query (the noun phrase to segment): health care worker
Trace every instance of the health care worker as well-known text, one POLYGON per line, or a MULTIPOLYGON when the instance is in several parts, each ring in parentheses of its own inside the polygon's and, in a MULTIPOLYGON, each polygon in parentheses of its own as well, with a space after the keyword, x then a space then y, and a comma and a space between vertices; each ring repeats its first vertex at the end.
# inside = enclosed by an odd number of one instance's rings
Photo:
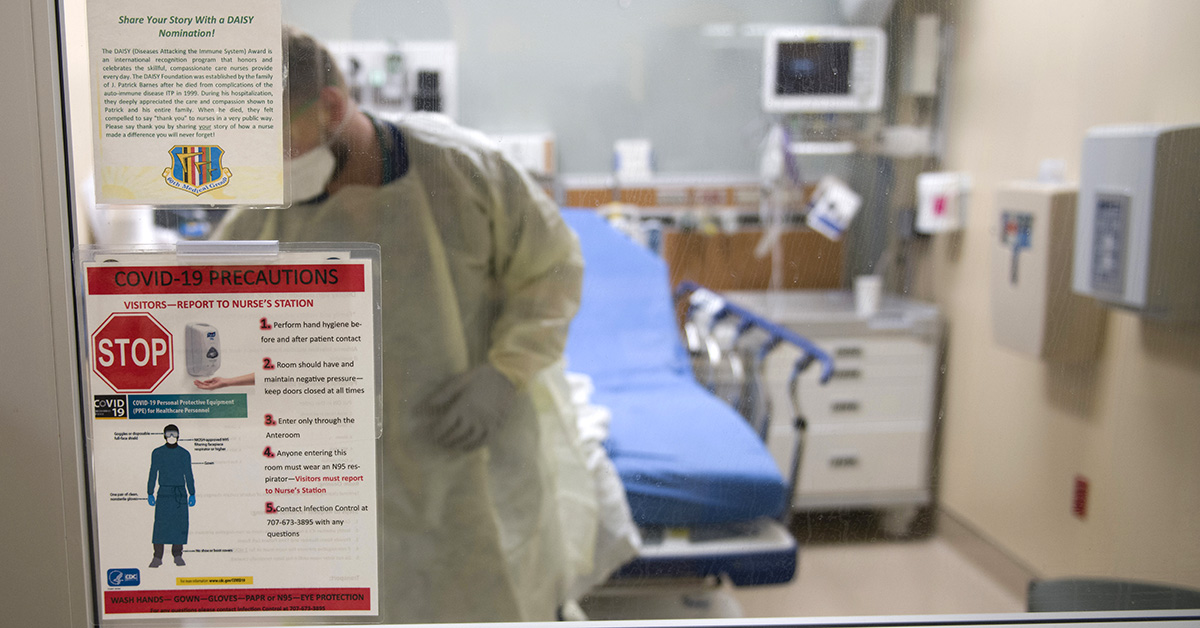
POLYGON ((579 305, 583 263, 578 243, 551 200, 476 133, 459 128, 440 116, 417 115, 393 126, 359 111, 327 51, 308 35, 285 28, 292 109, 290 162, 294 195, 308 201, 280 210, 246 210, 230 215, 217 231, 218 238, 377 242, 381 246, 383 369, 382 495, 383 503, 381 609, 384 622, 453 622, 553 620, 569 578, 555 501, 554 466, 542 444, 544 428, 554 417, 539 417, 533 399, 542 372, 561 359, 569 324, 579 305))

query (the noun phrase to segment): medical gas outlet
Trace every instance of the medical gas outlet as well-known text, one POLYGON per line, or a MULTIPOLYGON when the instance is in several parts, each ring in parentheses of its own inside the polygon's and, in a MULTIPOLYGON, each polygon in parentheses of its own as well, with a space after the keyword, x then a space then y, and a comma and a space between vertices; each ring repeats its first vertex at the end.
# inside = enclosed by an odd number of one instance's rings
POLYGON ((188 323, 185 329, 186 365, 188 374, 193 377, 207 377, 212 375, 220 368, 221 362, 220 337, 217 329, 212 325, 201 323, 188 323))
POLYGON ((1073 186, 1032 182, 1012 182, 998 185, 992 257, 991 284, 994 339, 1002 346, 1052 362, 1077 363, 1094 360, 1098 353, 1106 312, 1093 300, 1078 296, 1071 291, 1068 269, 1072 260, 1075 210, 1077 193, 1073 186))

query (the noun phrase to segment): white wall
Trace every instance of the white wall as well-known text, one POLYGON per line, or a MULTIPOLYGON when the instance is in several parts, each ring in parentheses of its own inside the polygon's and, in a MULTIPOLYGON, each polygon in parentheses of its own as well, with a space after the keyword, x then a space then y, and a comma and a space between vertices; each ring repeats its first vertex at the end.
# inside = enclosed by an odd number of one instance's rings
POLYGON ((1070 178, 1077 180, 1083 136, 1090 126, 1128 122, 1200 122, 1200 4, 1191 0, 1120 1, 1116 0, 963 0, 957 3, 957 47, 952 88, 947 168, 971 172, 976 182, 969 226, 960 247, 943 237, 934 245, 923 276, 924 291, 936 295, 952 323, 945 409, 941 498, 944 505, 1044 576, 1099 575, 1158 580, 1200 586, 1200 325, 1154 325, 1126 312, 1111 312, 1101 360, 1086 367, 1055 367, 1001 348, 992 341, 988 283, 996 183, 1034 176, 1041 158, 1065 158, 1070 178), (1092 481, 1088 518, 1081 520, 1071 514, 1073 480, 1078 473, 1092 481))

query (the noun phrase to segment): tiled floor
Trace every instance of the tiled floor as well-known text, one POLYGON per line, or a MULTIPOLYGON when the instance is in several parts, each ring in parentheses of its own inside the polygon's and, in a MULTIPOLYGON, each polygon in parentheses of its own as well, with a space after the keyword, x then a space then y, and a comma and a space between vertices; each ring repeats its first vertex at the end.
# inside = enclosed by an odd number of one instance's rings
POLYGON ((682 596, 666 592, 639 591, 594 602, 587 609, 592 619, 640 619, 712 617, 716 616, 789 617, 1017 613, 1025 610, 1022 596, 968 559, 942 533, 927 533, 911 539, 896 541, 882 538, 869 515, 830 515, 794 522, 793 531, 801 545, 798 575, 786 585, 742 588, 724 588, 701 595, 682 596))

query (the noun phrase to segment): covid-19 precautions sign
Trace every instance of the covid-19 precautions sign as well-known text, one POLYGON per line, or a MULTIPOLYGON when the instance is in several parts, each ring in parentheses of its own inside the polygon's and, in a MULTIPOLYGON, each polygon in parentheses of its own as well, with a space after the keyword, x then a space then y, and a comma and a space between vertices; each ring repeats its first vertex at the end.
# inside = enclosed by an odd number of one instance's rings
POLYGON ((346 616, 378 614, 377 477, 376 473, 378 346, 376 330, 377 249, 360 252, 281 252, 264 261, 185 263, 173 254, 103 254, 81 264, 86 331, 83 353, 87 376, 89 448, 102 617, 256 615, 346 616))

